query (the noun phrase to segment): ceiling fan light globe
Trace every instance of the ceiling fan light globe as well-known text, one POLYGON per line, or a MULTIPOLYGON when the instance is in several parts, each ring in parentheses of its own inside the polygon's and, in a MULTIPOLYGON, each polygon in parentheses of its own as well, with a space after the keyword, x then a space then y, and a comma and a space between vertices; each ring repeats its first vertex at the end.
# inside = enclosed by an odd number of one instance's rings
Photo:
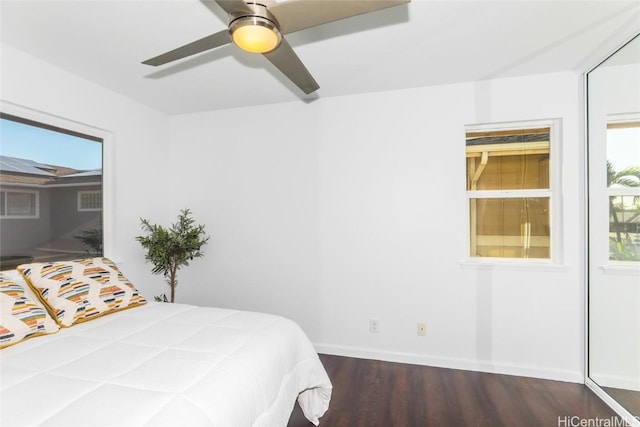
POLYGON ((281 41, 281 34, 277 27, 269 20, 258 17, 243 17, 232 22, 230 29, 232 40, 237 46, 246 51, 254 53, 265 53, 273 50, 278 47, 281 41))

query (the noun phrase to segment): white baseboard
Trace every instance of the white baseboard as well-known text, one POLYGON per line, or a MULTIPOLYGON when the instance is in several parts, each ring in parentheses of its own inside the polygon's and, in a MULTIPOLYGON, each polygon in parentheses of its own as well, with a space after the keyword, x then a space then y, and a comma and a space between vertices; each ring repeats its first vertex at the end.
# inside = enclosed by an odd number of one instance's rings
POLYGON ((591 373, 591 379, 601 387, 606 387, 636 391, 640 391, 640 380, 636 377, 627 376, 625 377, 617 375, 610 375, 598 373, 591 373))
POLYGON ((558 370, 532 366, 506 364, 468 359, 434 357, 426 354, 395 352, 383 351, 372 349, 357 347, 343 346, 320 343, 314 343, 317 353, 382 361, 411 364, 444 368, 520 376, 569 382, 578 383, 585 383, 584 373, 580 371, 558 370))

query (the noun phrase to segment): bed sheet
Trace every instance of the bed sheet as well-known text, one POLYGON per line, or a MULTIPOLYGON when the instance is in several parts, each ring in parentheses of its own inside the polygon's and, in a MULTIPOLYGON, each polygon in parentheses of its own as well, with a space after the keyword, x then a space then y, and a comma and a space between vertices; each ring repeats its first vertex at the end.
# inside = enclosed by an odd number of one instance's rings
POLYGON ((67 328, 55 334, 37 337, 0 351, 0 426, 50 426, 181 426, 200 425, 232 427, 251 426, 285 427, 297 398, 306 417, 316 425, 330 403, 332 385, 310 341, 296 323, 282 317, 259 313, 187 305, 150 302, 145 305, 109 315, 67 328))

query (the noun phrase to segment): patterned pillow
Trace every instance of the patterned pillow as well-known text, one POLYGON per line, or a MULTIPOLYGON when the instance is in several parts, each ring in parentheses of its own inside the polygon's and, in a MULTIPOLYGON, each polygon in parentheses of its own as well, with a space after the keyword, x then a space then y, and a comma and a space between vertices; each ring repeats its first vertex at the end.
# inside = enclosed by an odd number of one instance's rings
POLYGON ((87 321, 106 314, 147 303, 138 291, 123 275, 115 264, 107 258, 92 258, 83 260, 25 264, 18 266, 18 270, 51 308, 52 314, 59 324, 64 327, 87 321))
POLYGON ((5 275, 0 274, 0 349, 9 346, 31 337, 57 332, 60 328, 47 312, 44 306, 36 299, 23 281, 15 281, 5 275))

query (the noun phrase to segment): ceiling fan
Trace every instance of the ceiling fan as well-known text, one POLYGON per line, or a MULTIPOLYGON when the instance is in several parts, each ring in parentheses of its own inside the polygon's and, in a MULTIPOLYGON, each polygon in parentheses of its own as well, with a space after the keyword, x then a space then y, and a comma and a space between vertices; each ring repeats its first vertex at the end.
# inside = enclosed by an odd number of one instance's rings
POLYGON ((290 80, 306 94, 314 92, 319 86, 284 37, 284 35, 322 24, 407 3, 412 0, 292 0, 281 2, 270 0, 214 0, 229 16, 228 28, 147 60, 143 64, 158 66, 221 46, 232 42, 242 49, 254 53, 261 53, 290 80))

